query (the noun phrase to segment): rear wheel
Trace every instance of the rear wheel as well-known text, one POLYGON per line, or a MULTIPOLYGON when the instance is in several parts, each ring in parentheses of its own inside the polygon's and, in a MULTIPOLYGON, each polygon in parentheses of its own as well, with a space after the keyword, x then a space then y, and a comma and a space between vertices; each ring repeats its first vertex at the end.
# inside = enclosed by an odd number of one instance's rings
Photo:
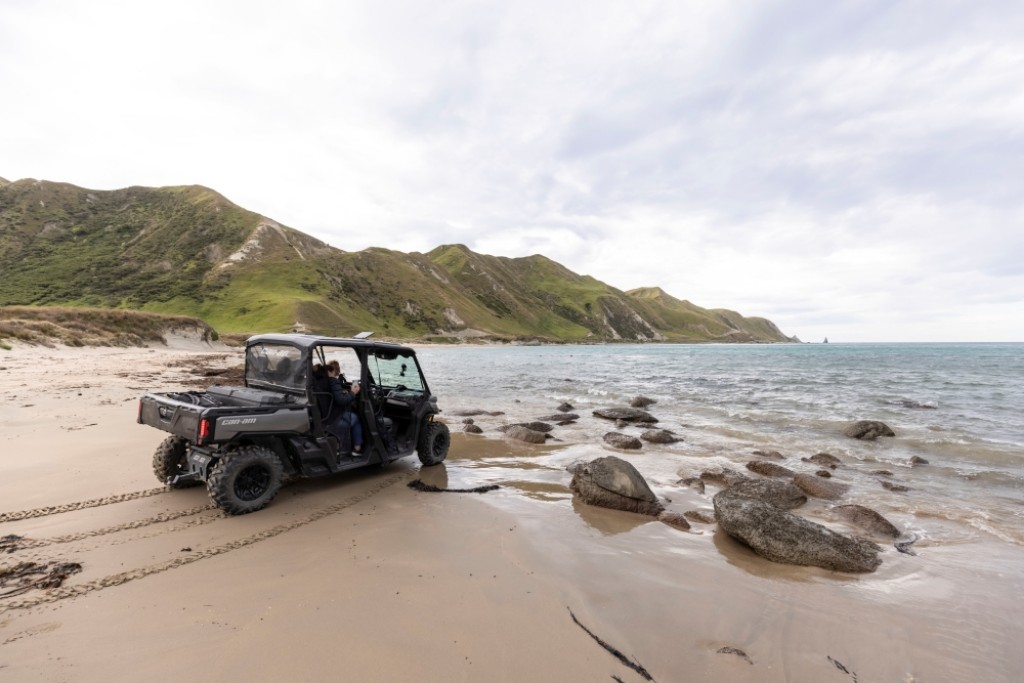
POLYGON ((430 421, 423 426, 417 448, 419 459, 424 466, 430 466, 439 464, 444 461, 448 453, 451 441, 450 433, 446 424, 438 422, 430 421))
POLYGON ((173 488, 185 488, 198 485, 200 482, 193 480, 189 480, 175 484, 170 484, 170 479, 178 475, 188 473, 187 456, 187 441, 177 436, 168 436, 157 448, 153 457, 153 469, 157 479, 173 488))
POLYGON ((229 514, 236 515, 245 514, 259 510, 269 504, 283 484, 283 466, 279 457, 271 450, 262 446, 248 445, 231 450, 216 463, 207 482, 207 487, 211 498, 216 505, 229 514))

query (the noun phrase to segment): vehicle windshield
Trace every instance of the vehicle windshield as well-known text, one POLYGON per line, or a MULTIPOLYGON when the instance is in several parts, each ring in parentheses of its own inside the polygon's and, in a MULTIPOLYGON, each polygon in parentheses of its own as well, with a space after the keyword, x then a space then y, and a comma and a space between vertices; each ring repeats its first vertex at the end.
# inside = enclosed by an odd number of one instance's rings
POLYGON ((305 391, 306 370, 300 349, 289 345, 269 343, 256 343, 246 349, 246 385, 290 391, 305 391))
POLYGON ((375 382, 380 386, 386 388, 396 388, 402 390, 413 390, 422 392, 425 388, 415 356, 410 353, 406 355, 380 349, 376 349, 370 352, 369 363, 369 370, 375 382))

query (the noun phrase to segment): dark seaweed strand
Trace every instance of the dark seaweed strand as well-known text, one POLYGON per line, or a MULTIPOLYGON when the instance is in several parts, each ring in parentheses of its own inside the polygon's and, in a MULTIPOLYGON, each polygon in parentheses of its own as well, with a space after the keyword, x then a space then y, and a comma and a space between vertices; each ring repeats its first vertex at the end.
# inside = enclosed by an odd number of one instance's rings
POLYGON ((436 486, 425 483, 418 479, 412 481, 407 484, 409 487, 422 492, 445 492, 468 493, 485 493, 494 490, 499 489, 500 485, 488 485, 466 489, 462 489, 440 488, 436 486))
POLYGON ((615 657, 626 666, 637 672, 644 680, 653 681, 654 679, 644 667, 629 659, 620 651, 613 647, 596 635, 580 622, 570 608, 567 608, 573 621, 601 646, 615 657))

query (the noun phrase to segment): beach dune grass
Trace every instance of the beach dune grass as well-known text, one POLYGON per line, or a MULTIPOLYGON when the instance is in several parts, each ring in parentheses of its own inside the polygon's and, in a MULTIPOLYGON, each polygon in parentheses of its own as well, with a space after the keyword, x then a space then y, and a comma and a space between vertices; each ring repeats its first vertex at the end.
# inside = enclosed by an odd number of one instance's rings
POLYGON ((180 331, 199 336, 206 341, 217 340, 217 332, 203 321, 193 317, 165 315, 118 309, 58 307, 0 306, 0 344, 9 349, 9 340, 49 346, 58 343, 70 346, 139 346, 165 342, 167 334, 180 331))

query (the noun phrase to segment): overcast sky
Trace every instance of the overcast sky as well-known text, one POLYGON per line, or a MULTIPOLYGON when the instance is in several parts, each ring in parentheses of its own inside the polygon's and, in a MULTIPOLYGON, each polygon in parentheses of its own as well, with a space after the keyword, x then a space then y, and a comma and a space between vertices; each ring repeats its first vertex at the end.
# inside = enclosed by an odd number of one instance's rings
POLYGON ((1024 4, 1019 2, 875 1, 540 1, 490 2, 177 0, 173 2, 0 0, 0 177, 63 181, 94 189, 194 184, 212 187, 236 203, 351 252, 375 245, 408 252, 459 242, 481 253, 515 257, 539 253, 621 289, 657 284, 679 299, 771 318, 785 333, 814 341, 1024 341, 1024 4))

